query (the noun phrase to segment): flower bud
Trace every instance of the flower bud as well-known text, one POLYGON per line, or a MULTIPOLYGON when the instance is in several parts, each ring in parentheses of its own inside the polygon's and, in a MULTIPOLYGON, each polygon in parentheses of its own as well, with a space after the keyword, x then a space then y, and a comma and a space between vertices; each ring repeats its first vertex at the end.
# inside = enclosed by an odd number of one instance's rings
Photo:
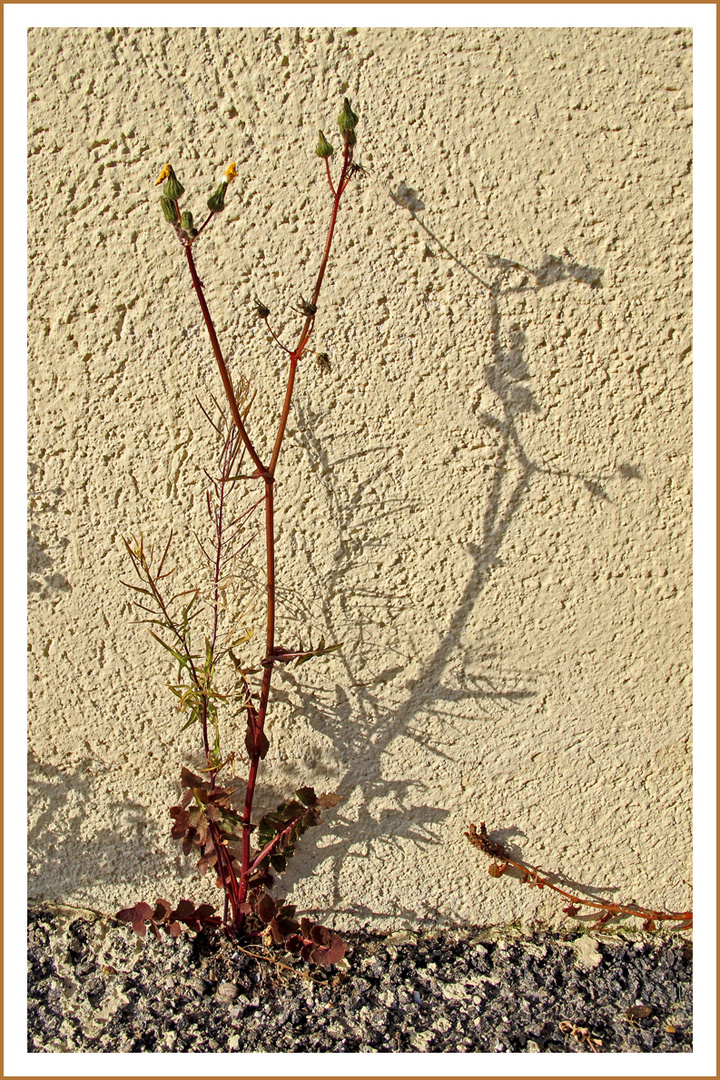
POLYGON ((164 216, 166 221, 173 224, 177 224, 178 218, 177 209, 174 200, 165 196, 161 196, 160 201, 164 216))
POLYGON ((217 213, 224 209, 224 203, 225 195, 228 185, 228 181, 223 181, 211 197, 209 198, 207 203, 208 207, 212 212, 217 213))
POLYGON ((353 112, 350 105, 349 99, 345 98, 343 109, 338 118, 338 124, 343 135, 350 133, 354 134, 354 129, 358 121, 358 115, 353 112))
POLYGON ((171 165, 168 162, 163 168, 156 182, 156 186, 164 180, 166 181, 163 190, 164 197, 174 200, 178 200, 184 192, 184 188, 177 178, 171 165))
POLYGON ((174 175, 168 179, 163 188, 164 195, 169 198, 176 201, 180 199, 185 190, 183 186, 174 175))
POLYGON ((194 228, 193 217, 192 213, 188 211, 183 211, 181 214, 181 225, 184 231, 192 237, 197 235, 197 230, 194 228))
POLYGON ((324 135, 322 131, 319 131, 319 141, 316 150, 317 156, 327 159, 335 152, 333 148, 324 135))

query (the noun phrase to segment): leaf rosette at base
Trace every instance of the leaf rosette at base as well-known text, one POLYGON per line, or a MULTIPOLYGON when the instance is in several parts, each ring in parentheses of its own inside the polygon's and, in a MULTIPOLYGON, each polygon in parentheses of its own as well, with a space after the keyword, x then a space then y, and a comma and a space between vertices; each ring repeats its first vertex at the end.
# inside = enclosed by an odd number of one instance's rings
POLYGON ((299 920, 294 919, 295 905, 278 905, 268 893, 261 889, 255 889, 250 894, 242 909, 248 918, 249 924, 269 943, 284 946, 287 951, 307 962, 326 967, 340 961, 345 953, 345 943, 337 933, 304 917, 299 920))
POLYGON ((154 908, 141 901, 131 908, 120 910, 115 916, 119 921, 132 924, 132 928, 139 937, 146 936, 146 922, 150 926, 157 939, 161 938, 160 929, 166 930, 172 937, 178 937, 184 928, 196 933, 205 928, 221 926, 222 920, 213 914, 216 909, 210 904, 201 904, 196 908, 191 900, 181 900, 175 910, 167 899, 158 898, 154 908))

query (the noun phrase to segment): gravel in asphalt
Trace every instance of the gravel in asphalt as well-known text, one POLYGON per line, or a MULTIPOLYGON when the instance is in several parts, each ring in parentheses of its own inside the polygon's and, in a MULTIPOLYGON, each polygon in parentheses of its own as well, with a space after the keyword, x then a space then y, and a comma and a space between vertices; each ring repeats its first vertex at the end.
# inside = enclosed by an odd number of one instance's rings
POLYGON ((293 1053, 592 1053, 596 1052, 687 1053, 692 1051, 692 945, 683 935, 568 930, 524 935, 513 929, 442 929, 381 935, 348 933, 346 960, 325 972, 268 949, 275 962, 248 955, 217 932, 139 940, 129 927, 82 909, 37 904, 28 913, 29 959, 28 1052, 42 1053, 284 1052, 293 1053))

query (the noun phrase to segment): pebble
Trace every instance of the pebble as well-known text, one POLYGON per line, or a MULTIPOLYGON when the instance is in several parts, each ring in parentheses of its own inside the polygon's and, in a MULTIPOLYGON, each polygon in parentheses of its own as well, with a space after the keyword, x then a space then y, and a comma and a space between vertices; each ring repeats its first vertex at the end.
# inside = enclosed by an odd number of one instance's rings
POLYGON ((237 985, 232 982, 223 981, 218 984, 216 995, 219 1000, 229 1002, 233 1001, 238 997, 239 989, 237 985))

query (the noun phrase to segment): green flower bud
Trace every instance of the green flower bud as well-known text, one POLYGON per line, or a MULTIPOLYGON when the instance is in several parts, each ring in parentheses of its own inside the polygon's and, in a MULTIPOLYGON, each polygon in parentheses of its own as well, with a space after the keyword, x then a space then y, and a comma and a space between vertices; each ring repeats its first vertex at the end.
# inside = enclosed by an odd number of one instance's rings
POLYGON ((185 190, 183 186, 177 178, 171 166, 167 166, 168 170, 168 176, 163 188, 163 194, 168 198, 174 200, 179 200, 183 194, 185 190))
POLYGON ((181 215, 181 226, 190 236, 195 235, 197 230, 194 229, 193 216, 191 212, 187 211, 183 211, 181 215))
POLYGON ((327 140, 322 131, 319 131, 319 141, 316 150, 317 156, 327 159, 334 153, 334 149, 327 140))
POLYGON ((223 181, 214 193, 208 200, 207 204, 209 209, 215 213, 222 211, 224 208, 224 203, 225 195, 229 182, 223 181))
POLYGON ((169 223, 176 224, 178 220, 177 208, 174 201, 166 196, 161 196, 160 201, 164 216, 169 223))
POLYGON ((353 112, 350 105, 349 99, 345 98, 343 109, 338 118, 338 123, 341 131, 344 135, 350 132, 354 132, 354 129, 358 121, 358 115, 353 112))

